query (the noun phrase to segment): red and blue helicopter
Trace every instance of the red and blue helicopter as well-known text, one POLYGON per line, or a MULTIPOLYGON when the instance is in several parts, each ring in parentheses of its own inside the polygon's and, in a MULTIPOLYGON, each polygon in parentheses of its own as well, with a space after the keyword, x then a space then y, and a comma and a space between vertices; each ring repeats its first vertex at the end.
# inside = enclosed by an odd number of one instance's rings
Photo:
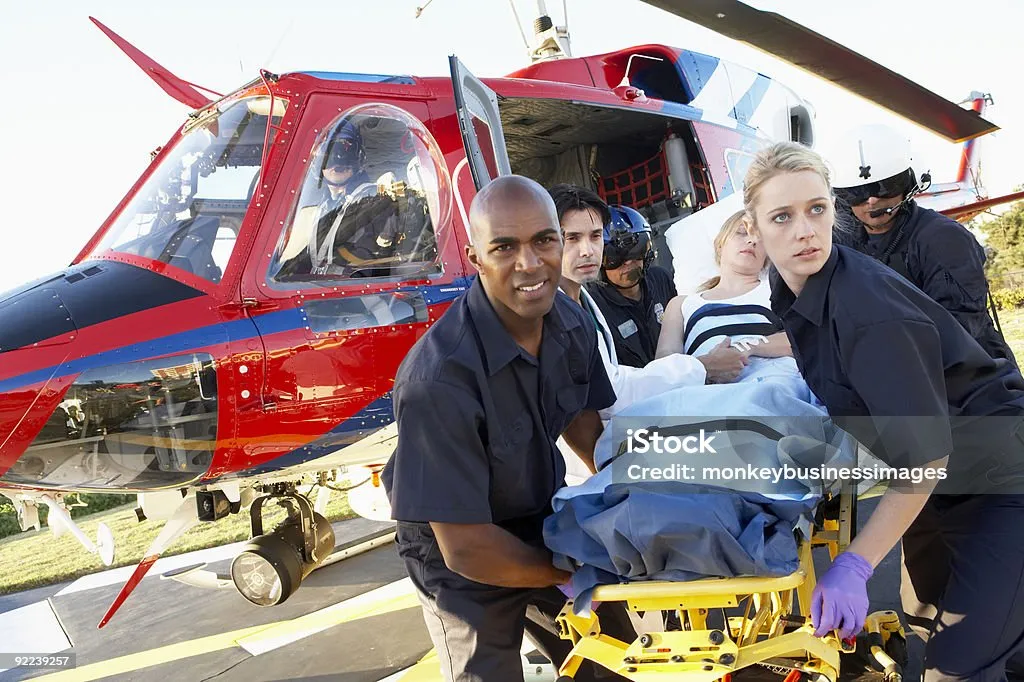
MULTIPOLYGON (((7 293, 0 301, 0 493, 14 501, 23 529, 39 525, 38 505, 48 505, 54 532, 69 531, 110 564, 114 543, 107 530, 95 542, 80 531, 67 513, 66 495, 73 492, 138 492, 140 516, 168 521, 100 624, 106 623, 164 550, 188 528, 249 509, 254 539, 232 564, 232 579, 242 594, 258 605, 283 602, 334 548, 333 535, 323 513, 329 491, 363 483, 349 492, 355 508, 368 517, 389 515, 376 477, 396 443, 390 392, 397 368, 411 346, 467 287, 474 272, 465 259, 468 207, 476 191, 499 174, 520 173, 545 185, 570 181, 595 188, 607 201, 639 208, 660 233, 660 263, 675 270, 681 286, 695 255, 707 250, 757 149, 781 139, 815 143, 814 109, 790 89, 763 74, 693 51, 660 45, 643 45, 587 57, 568 57, 558 28, 545 15, 537 21, 533 64, 503 78, 478 80, 452 56, 450 79, 323 72, 268 73, 215 100, 163 68, 104 26, 96 24, 169 94, 193 110, 68 268, 7 293), (264 534, 261 511, 266 501, 283 501, 292 509, 288 521, 264 534)), ((987 96, 975 95, 970 110, 953 104, 883 67, 783 17, 728 0, 654 0, 650 4, 775 54, 956 142, 968 142, 997 128, 980 115, 987 96)), ((968 149, 957 182, 935 187, 934 198, 959 217, 984 209, 968 149)))

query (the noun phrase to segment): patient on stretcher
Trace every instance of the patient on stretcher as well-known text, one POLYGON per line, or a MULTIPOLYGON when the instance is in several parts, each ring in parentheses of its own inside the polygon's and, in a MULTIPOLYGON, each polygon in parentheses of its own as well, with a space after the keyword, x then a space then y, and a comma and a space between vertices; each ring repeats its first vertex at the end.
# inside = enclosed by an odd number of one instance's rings
POLYGON ((800 375, 781 321, 770 309, 770 290, 766 274, 766 259, 764 251, 756 239, 747 234, 741 210, 727 220, 714 241, 715 257, 721 273, 703 284, 696 293, 674 298, 667 305, 657 350, 657 358, 677 352, 699 357, 712 351, 716 346, 727 342, 745 354, 748 364, 737 378, 736 382, 754 382, 771 381, 809 403, 818 404, 800 375))
POLYGON ((859 467, 857 444, 819 409, 792 391, 792 383, 772 380, 680 388, 629 406, 610 420, 594 451, 598 473, 581 484, 560 489, 552 500, 553 513, 544 523, 545 542, 554 555, 556 566, 574 572, 573 585, 579 607, 585 609, 590 589, 600 584, 637 580, 691 580, 708 577, 785 576, 798 568, 798 532, 807 538, 817 504, 828 494, 837 494, 844 480, 840 471, 859 467), (661 437, 660 448, 655 445, 654 433, 661 437))

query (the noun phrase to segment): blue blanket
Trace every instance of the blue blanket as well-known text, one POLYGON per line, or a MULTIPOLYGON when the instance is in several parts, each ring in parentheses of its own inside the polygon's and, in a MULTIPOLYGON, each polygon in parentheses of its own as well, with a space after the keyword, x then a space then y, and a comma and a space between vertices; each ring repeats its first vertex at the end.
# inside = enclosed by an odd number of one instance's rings
POLYGON ((808 529, 814 508, 825 492, 838 489, 838 481, 808 477, 766 482, 762 479, 710 478, 704 472, 713 470, 756 471, 853 466, 856 452, 855 443, 797 390, 790 392, 773 381, 713 386, 682 388, 633 405, 615 417, 599 441, 595 455, 600 471, 581 485, 562 488, 553 499, 553 513, 544 524, 545 540, 560 568, 574 571, 573 584, 577 611, 588 610, 592 590, 596 585, 633 580, 692 580, 705 577, 783 576, 798 568, 797 528, 808 529), (696 434, 703 426, 715 447, 714 453, 664 454, 630 452, 626 434, 641 427, 666 433, 696 434), (678 463, 692 463, 702 474, 690 479, 634 480, 628 473, 643 467, 671 470, 678 463))

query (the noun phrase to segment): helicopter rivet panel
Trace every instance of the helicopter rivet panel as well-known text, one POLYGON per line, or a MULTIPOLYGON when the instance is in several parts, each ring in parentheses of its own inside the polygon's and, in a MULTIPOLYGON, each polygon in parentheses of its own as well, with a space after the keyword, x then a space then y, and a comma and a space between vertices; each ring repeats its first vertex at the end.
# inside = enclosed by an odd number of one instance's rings
POLYGON ((677 66, 681 73, 686 90, 692 102, 709 82, 717 69, 720 61, 718 58, 689 50, 680 50, 677 62, 677 66))

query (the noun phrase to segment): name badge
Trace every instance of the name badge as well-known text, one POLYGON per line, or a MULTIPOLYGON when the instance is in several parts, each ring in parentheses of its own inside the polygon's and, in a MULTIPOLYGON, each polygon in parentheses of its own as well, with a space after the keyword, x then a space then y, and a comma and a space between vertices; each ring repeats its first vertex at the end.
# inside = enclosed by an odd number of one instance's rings
POLYGON ((663 305, 660 303, 655 303, 654 310, 658 324, 662 324, 665 310, 663 305))
POLYGON ((638 330, 637 326, 633 320, 628 320, 617 326, 620 334, 624 339, 636 334, 638 330))

